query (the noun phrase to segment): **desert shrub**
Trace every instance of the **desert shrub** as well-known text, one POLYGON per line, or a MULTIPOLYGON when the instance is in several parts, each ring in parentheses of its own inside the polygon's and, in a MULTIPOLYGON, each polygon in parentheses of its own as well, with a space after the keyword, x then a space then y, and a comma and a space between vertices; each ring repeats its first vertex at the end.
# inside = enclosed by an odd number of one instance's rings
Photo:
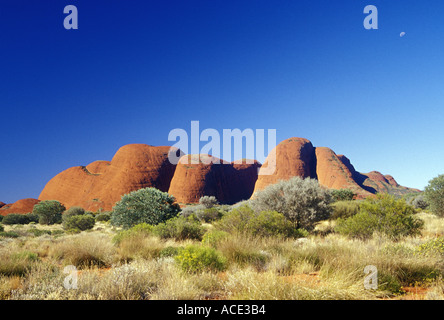
POLYGON ((205 233, 202 239, 202 244, 216 248, 219 243, 225 239, 229 237, 229 233, 224 231, 218 230, 212 230, 205 233))
POLYGON ((62 222, 62 214, 66 209, 61 203, 55 200, 45 200, 47 201, 42 201, 35 205, 32 213, 38 215, 40 224, 50 225, 62 222))
POLYGON ((27 213, 29 214, 25 214, 25 215, 28 219, 29 222, 27 223, 39 223, 39 216, 37 214, 31 213, 27 213))
POLYGON ((0 224, 2 222, 3 218, 2 214, 1 216, 0 214, 0 224))
POLYGON ((320 186, 317 180, 309 178, 303 179, 299 177, 295 177, 286 181, 281 181, 275 185, 270 185, 263 190, 256 193, 253 199, 252 204, 253 209, 258 212, 267 211, 276 211, 283 214, 286 218, 294 223, 296 229, 305 229, 309 231, 313 229, 318 221, 328 219, 332 211, 331 205, 332 199, 330 191, 320 186))
POLYGON ((21 225, 28 224, 30 221, 28 216, 24 214, 9 214, 5 216, 4 217, 2 222, 4 225, 8 225, 21 224, 21 225))
POLYGON ((275 211, 268 211, 256 212, 248 206, 245 206, 235 209, 224 215, 224 217, 216 224, 217 228, 223 231, 230 232, 246 233, 255 236, 260 236, 267 237, 272 236, 295 237, 300 237, 301 231, 295 228, 294 224, 287 219, 284 215, 275 211))
POLYGON ((65 217, 63 220, 63 228, 66 230, 77 230, 82 231, 89 230, 93 228, 95 224, 95 218, 88 215, 74 215, 69 217, 65 217))
POLYGON ((129 229, 120 231, 118 234, 113 237, 112 241, 117 245, 121 243, 124 239, 140 237, 146 237, 153 234, 153 226, 150 225, 146 223, 141 223, 129 229))
POLYGON ((73 217, 73 216, 77 216, 86 214, 86 210, 80 207, 72 207, 70 208, 64 212, 62 216, 62 220, 73 217))
POLYGON ((183 217, 176 217, 158 225, 154 226, 152 230, 154 234, 158 236, 163 239, 167 239, 184 240, 186 239, 201 240, 205 230, 200 223, 183 217))
POLYGON ((0 232, 0 237, 11 238, 18 238, 20 235, 16 232, 11 231, 7 232, 3 231, 4 232, 0 232))
POLYGON ((444 174, 443 174, 429 181, 428 185, 425 188, 424 195, 426 200, 429 204, 429 209, 435 214, 442 217, 444 216, 444 174))
POLYGON ((444 255, 444 237, 440 237, 435 239, 430 240, 416 248, 415 253, 418 255, 422 255, 426 256, 433 255, 444 255))
POLYGON ((417 209, 424 210, 428 208, 429 206, 429 204, 426 199, 424 195, 420 195, 416 197, 415 197, 411 203, 411 205, 417 209))
POLYGON ((195 215, 197 219, 203 222, 209 223, 219 219, 223 216, 223 211, 222 211, 215 207, 211 207, 213 208, 207 208, 195 211, 195 215))
POLYGON ((199 204, 203 206, 207 209, 213 208, 214 206, 218 205, 218 201, 217 201, 216 197, 212 196, 204 196, 199 199, 199 204))
POLYGON ((415 209, 407 204, 404 199, 397 199, 393 196, 385 194, 379 194, 375 199, 369 198, 362 202, 360 206, 360 212, 352 217, 345 219, 338 219, 337 224, 336 231, 342 234, 352 237, 366 239, 371 237, 374 232, 378 232, 386 235, 396 240, 405 236, 418 235, 423 227, 424 222, 414 216, 415 209))
POLYGON ((182 248, 170 246, 164 248, 160 251, 159 256, 160 258, 173 257, 177 256, 181 250, 182 248))
POLYGON ((175 260, 178 264, 182 270, 192 273, 196 273, 206 271, 214 272, 218 271, 222 271, 226 269, 227 265, 227 260, 223 257, 221 253, 217 251, 213 248, 193 245, 189 245, 181 250, 179 254, 175 256, 175 260))
POLYGON ((352 190, 348 189, 340 189, 336 190, 331 190, 331 194, 333 198, 334 201, 349 201, 353 200, 356 195, 352 190))
POLYGON ((0 232, 3 232, 4 230, 3 224, 2 226, 0 223, 0 232))
POLYGON ((339 218, 347 218, 356 215, 359 211, 359 202, 357 201, 339 201, 332 204, 333 210, 332 215, 331 213, 330 219, 335 220, 339 218))
POLYGON ((111 213, 109 212, 101 212, 103 213, 98 213, 95 217, 96 222, 106 222, 110 220, 111 218, 111 213))
POLYGON ((34 237, 38 237, 44 235, 50 235, 53 233, 49 230, 43 230, 35 228, 31 228, 27 230, 27 234, 28 233, 34 236, 34 237))
POLYGON ((154 188, 144 188, 130 193, 123 196, 121 200, 114 206, 111 216, 111 224, 117 226, 121 226, 124 228, 129 228, 141 223, 147 223, 151 225, 156 225, 177 216, 180 211, 180 207, 176 204, 173 196, 154 188))

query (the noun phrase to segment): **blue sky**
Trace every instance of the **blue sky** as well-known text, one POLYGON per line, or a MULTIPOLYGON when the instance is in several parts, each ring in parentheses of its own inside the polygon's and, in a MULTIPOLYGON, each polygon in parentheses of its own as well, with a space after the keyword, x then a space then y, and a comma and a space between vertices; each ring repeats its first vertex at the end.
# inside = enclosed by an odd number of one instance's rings
POLYGON ((0 137, 0 201, 10 203, 22 198, 37 197, 49 179, 71 166, 86 165, 95 160, 110 160, 120 146, 132 143, 144 143, 152 145, 171 145, 167 134, 174 128, 190 129, 191 120, 198 120, 202 129, 277 129, 277 142, 292 137, 306 137, 316 146, 328 146, 338 154, 345 154, 360 172, 378 171, 393 175, 400 184, 422 189, 431 178, 443 173, 444 151, 442 144, 444 136, 444 24, 442 20, 444 2, 437 0, 421 1, 329 0, 243 0, 118 1, 34 0, 1 0, 0 5, 0 102, 1 114, 0 137), (79 14, 79 30, 65 30, 63 7, 76 4, 79 14), (363 8, 370 4, 378 6, 379 30, 365 30, 363 8))

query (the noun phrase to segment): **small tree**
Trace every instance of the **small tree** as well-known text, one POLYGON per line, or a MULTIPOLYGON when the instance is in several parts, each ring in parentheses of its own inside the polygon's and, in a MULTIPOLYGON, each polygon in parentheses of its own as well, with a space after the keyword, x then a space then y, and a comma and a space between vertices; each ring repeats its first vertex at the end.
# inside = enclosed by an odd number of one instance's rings
POLYGON ((33 209, 33 213, 38 215, 40 224, 44 224, 49 225, 57 223, 61 223, 62 219, 62 214, 66 209, 61 203, 55 200, 45 200, 47 201, 42 201, 35 205, 33 209))
POLYGON ((81 231, 88 230, 93 228, 95 224, 95 218, 89 215, 75 215, 73 216, 69 216, 63 219, 63 228, 66 230, 77 230, 81 231))
POLYGON ((349 201, 353 200, 356 195, 352 190, 348 189, 340 189, 338 190, 332 190, 331 193, 334 201, 349 201))
POLYGON ((283 214, 285 217, 294 223, 296 229, 312 230, 317 222, 323 220, 328 219, 332 211, 331 205, 332 198, 329 190, 321 187, 317 180, 309 178, 303 179, 298 176, 286 181, 281 181, 278 183, 267 187, 262 191, 257 192, 251 202, 252 207, 256 212, 269 211, 276 211, 283 214))
POLYGON ((417 209, 425 210, 426 209, 429 207, 429 204, 426 199, 424 195, 423 196, 422 194, 413 199, 413 200, 411 203, 411 205, 415 207, 417 209))
POLYGON ((204 196, 199 199, 199 204, 203 205, 206 209, 208 209, 212 208, 217 205, 218 205, 218 200, 213 196, 204 196))
POLYGON ((177 216, 180 211, 179 205, 175 203, 175 198, 167 193, 154 188, 144 188, 122 196, 121 200, 114 206, 111 216, 111 224, 117 226, 121 226, 124 228, 131 228, 131 227, 141 223, 146 223, 152 225, 156 225, 177 216))
POLYGON ((425 190, 424 194, 426 199, 430 206, 430 210, 434 213, 439 216, 444 216, 444 175, 439 175, 439 176, 429 181, 429 183, 425 190))

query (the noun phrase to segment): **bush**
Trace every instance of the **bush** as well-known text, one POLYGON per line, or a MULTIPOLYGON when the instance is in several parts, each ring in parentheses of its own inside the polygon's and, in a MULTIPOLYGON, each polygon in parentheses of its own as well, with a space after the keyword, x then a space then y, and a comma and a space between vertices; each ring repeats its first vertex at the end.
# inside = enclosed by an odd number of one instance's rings
POLYGON ((30 228, 27 232, 35 237, 38 237, 44 235, 50 235, 53 233, 49 230, 43 230, 35 228, 30 228))
POLYGON ((113 242, 118 245, 119 244, 124 240, 130 238, 145 237, 151 235, 153 232, 153 226, 150 225, 146 223, 141 223, 129 229, 121 231, 115 236, 113 238, 113 242))
POLYGON ((330 191, 320 186, 317 180, 309 178, 303 179, 299 177, 294 177, 292 179, 268 186, 262 191, 257 192, 254 197, 252 203, 253 209, 258 212, 267 211, 276 211, 283 214, 289 220, 294 223, 296 229, 305 229, 309 231, 313 229, 318 221, 328 219, 332 211, 330 204, 332 201, 330 191))
POLYGON ((293 223, 286 219, 284 215, 275 211, 265 211, 257 213, 247 205, 233 210, 228 213, 216 224, 217 228, 223 231, 230 232, 246 233, 255 236, 260 236, 267 237, 272 236, 295 237, 300 237, 300 230, 296 229, 293 223))
POLYGON ((206 271, 224 271, 227 266, 227 260, 217 251, 213 248, 198 246, 194 245, 190 245, 181 250, 179 254, 175 256, 175 260, 184 271, 192 273, 196 273, 206 271))
POLYGON ((0 232, 3 232, 4 231, 4 227, 0 224, 0 232))
POLYGON ((444 257, 444 237, 440 237, 440 238, 433 239, 419 246, 418 247, 415 252, 416 253, 420 255, 428 256, 431 255, 443 255, 444 257))
POLYGON ((77 216, 86 214, 86 210, 80 207, 71 207, 63 213, 62 218, 63 220, 69 218, 74 217, 72 216, 77 216))
POLYGON ((429 181, 429 185, 425 187, 424 195, 426 200, 430 205, 429 209, 434 213, 439 216, 444 217, 444 175, 439 175, 439 176, 429 181))
POLYGON ((187 239, 198 240, 198 241, 202 240, 205 230, 200 223, 183 217, 176 217, 158 225, 153 227, 152 232, 156 235, 163 239, 168 239, 183 240, 187 239))
POLYGON ((0 214, 0 224, 2 222, 3 218, 2 214, 1 216, 0 214))
POLYGON ((114 206, 111 216, 111 224, 117 226, 121 226, 124 228, 129 228, 141 223, 147 223, 151 225, 156 225, 177 216, 180 211, 180 207, 176 204, 173 196, 154 188, 145 188, 130 193, 123 196, 121 200, 114 206))
POLYGON ((62 222, 62 214, 66 209, 61 203, 55 200, 48 200, 46 201, 42 201, 35 205, 33 209, 33 214, 39 215, 39 224, 50 225, 62 222))
POLYGON ((66 230, 77 230, 82 231, 89 230, 93 228, 95 224, 95 218, 88 215, 74 215, 69 217, 65 217, 63 220, 63 228, 66 230))
POLYGON ((407 204, 404 199, 397 199, 393 196, 385 194, 380 194, 374 199, 369 198, 362 202, 360 206, 360 212, 354 216, 346 219, 338 219, 337 224, 336 231, 342 234, 352 237, 366 239, 370 238, 375 231, 386 235, 396 240, 405 236, 418 235, 423 227, 424 222, 418 218, 414 217, 415 209, 407 204))
POLYGON ((100 213, 95 216, 96 223, 97 222, 106 222, 110 220, 111 218, 111 213, 109 212, 102 212, 104 213, 100 213))
POLYGON ((359 202, 355 201, 339 201, 332 204, 333 210, 332 214, 330 218, 330 219, 335 220, 339 218, 348 218, 355 215, 359 212, 359 202))
POLYGON ((5 216, 4 217, 2 223, 5 225, 9 225, 20 224, 22 225, 30 223, 30 220, 28 216, 24 214, 9 214, 5 216))
POLYGON ((229 237, 229 233, 224 231, 218 230, 212 230, 210 231, 205 233, 202 240, 202 244, 205 245, 212 247, 217 248, 217 246, 220 242, 229 237))
POLYGON ((211 208, 207 208, 200 210, 195 211, 195 215, 197 219, 203 222, 209 223, 219 219, 223 216, 223 212, 217 208, 213 207, 211 208))
POLYGON ((429 206, 429 204, 426 199, 424 195, 420 195, 418 196, 412 200, 411 205, 417 209, 424 210, 426 210, 429 206))
POLYGON ((18 238, 20 235, 18 233, 11 231, 9 232, 0 232, 0 237, 13 238, 18 238))
POLYGON ((173 257, 177 256, 180 252, 181 250, 181 248, 169 246, 167 247, 166 247, 160 251, 159 256, 161 258, 169 257, 173 257))
POLYGON ((352 190, 348 189, 341 189, 337 190, 331 190, 331 194, 333 198, 334 201, 349 201, 353 200, 356 195, 352 190))
POLYGON ((218 205, 218 201, 217 201, 216 197, 212 196, 204 196, 199 199, 199 204, 203 206, 207 209, 213 208, 214 206, 218 205))

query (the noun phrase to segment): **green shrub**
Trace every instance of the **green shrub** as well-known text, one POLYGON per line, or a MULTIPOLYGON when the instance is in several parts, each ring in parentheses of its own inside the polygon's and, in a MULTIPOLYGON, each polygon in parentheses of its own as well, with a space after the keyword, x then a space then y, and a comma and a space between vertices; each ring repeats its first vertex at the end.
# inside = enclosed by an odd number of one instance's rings
POLYGON ((82 231, 89 230, 93 228, 95 224, 95 218, 88 215, 74 215, 69 217, 65 217, 63 220, 63 228, 66 230, 73 230, 73 231, 77 230, 82 231))
POLYGON ((201 240, 205 231, 205 230, 200 223, 183 217, 176 217, 158 225, 154 226, 152 230, 154 234, 164 239, 168 239, 183 240, 188 239, 197 240, 201 240))
POLYGON ((119 244, 125 239, 135 237, 143 237, 154 234, 153 233, 153 226, 150 225, 146 223, 141 223, 129 229, 121 231, 116 235, 113 238, 113 242, 118 245, 119 244))
POLYGON ((30 223, 39 223, 39 216, 37 214, 31 213, 27 213, 29 214, 25 214, 25 215, 27 218, 29 222, 28 221, 28 225, 30 223))
POLYGON ((97 222, 106 222, 110 220, 111 218, 111 213, 109 212, 102 212, 104 213, 100 213, 95 216, 96 223, 97 222))
POLYGON ((420 195, 416 197, 412 200, 411 205, 417 209, 424 210, 426 210, 429 206, 429 204, 426 199, 424 195, 420 194, 422 195, 420 195))
POLYGON ((430 255, 444 255, 444 237, 438 237, 440 238, 433 239, 417 247, 415 251, 416 254, 419 255, 429 256, 430 255))
POLYGON ((202 239, 202 244, 216 248, 218 244, 229 236, 229 233, 221 230, 212 230, 205 233, 202 239))
POLYGON ((199 199, 199 204, 203 206, 207 209, 213 208, 214 206, 218 205, 218 201, 217 201, 216 197, 212 196, 204 196, 199 199))
POLYGON ((275 211, 270 211, 256 212, 248 206, 245 205, 229 212, 216 224, 217 228, 223 231, 230 232, 246 233, 255 236, 269 237, 270 236, 295 237, 296 238, 301 236, 300 230, 296 229, 293 223, 286 219, 284 215, 275 211))
POLYGON ((315 226, 318 221, 328 219, 332 211, 331 205, 332 199, 331 194, 329 190, 320 186, 317 180, 309 178, 303 179, 299 177, 294 177, 289 180, 281 181, 276 184, 267 186, 265 189, 256 193, 251 201, 252 207, 256 212, 269 211, 276 211, 283 214, 289 220, 294 223, 296 229, 304 229, 311 231, 315 226))
POLYGON ((61 203, 55 200, 45 200, 47 201, 42 201, 35 205, 33 209, 33 213, 39 216, 39 224, 50 225, 62 222, 62 214, 66 209, 61 203))
POLYGON ((429 205, 429 209, 434 213, 439 216, 444 217, 444 174, 443 174, 429 181, 429 184, 425 188, 424 194, 425 198, 429 205))
POLYGON ((20 235, 18 233, 10 231, 11 232, 0 232, 0 237, 11 238, 18 238, 20 235))
POLYGON ((219 219, 223 216, 223 212, 217 208, 213 207, 211 208, 207 208, 200 210, 195 211, 196 218, 201 221, 207 223, 212 222, 219 219))
POLYGON ((423 228, 424 222, 414 216, 416 212, 414 208, 408 205, 404 199, 397 199, 393 196, 385 194, 379 194, 375 199, 369 198, 362 202, 360 206, 360 212, 354 216, 346 219, 338 219, 337 224, 336 231, 342 234, 352 237, 366 239, 370 238, 375 231, 386 235, 396 240, 404 236, 419 235, 422 228, 423 228))
POLYGON ((3 224, 2 226, 0 223, 0 232, 3 232, 4 230, 3 224))
POLYGON ((181 248, 177 247, 168 246, 161 250, 159 254, 159 257, 163 258, 168 257, 174 257, 178 255, 181 250, 181 248))
POLYGON ((190 245, 181 250, 179 254, 175 256, 175 260, 178 264, 182 270, 192 273, 196 273, 206 271, 214 272, 221 271, 225 270, 227 266, 227 260, 223 257, 221 253, 217 251, 213 248, 193 245, 190 245))
POLYGON ((331 194, 333 198, 334 201, 351 201, 355 198, 356 194, 352 190, 348 189, 341 189, 337 190, 331 190, 331 194))
POLYGON ((80 207, 72 207, 70 208, 64 212, 62 216, 62 220, 64 220, 72 217, 75 216, 85 215, 86 213, 85 209, 84 209, 80 207))
POLYGON ((3 218, 2 214, 1 216, 0 214, 0 224, 2 222, 3 218))
POLYGON ((53 233, 49 230, 43 230, 35 228, 31 228, 27 230, 27 232, 35 237, 38 237, 44 235, 50 235, 53 233))
POLYGON ((130 193, 123 196, 121 200, 114 206, 111 216, 111 225, 120 226, 127 229, 141 223, 147 223, 151 225, 156 225, 177 216, 180 211, 180 207, 176 204, 173 196, 154 188, 145 188, 130 193))
POLYGON ((2 223, 5 225, 10 225, 19 224, 21 225, 28 224, 30 221, 28 216, 24 214, 9 214, 5 216, 4 217, 2 223))
POLYGON ((330 218, 331 220, 335 220, 339 218, 348 218, 355 215, 359 212, 359 202, 357 201, 339 201, 332 204, 333 210, 332 214, 330 218))

